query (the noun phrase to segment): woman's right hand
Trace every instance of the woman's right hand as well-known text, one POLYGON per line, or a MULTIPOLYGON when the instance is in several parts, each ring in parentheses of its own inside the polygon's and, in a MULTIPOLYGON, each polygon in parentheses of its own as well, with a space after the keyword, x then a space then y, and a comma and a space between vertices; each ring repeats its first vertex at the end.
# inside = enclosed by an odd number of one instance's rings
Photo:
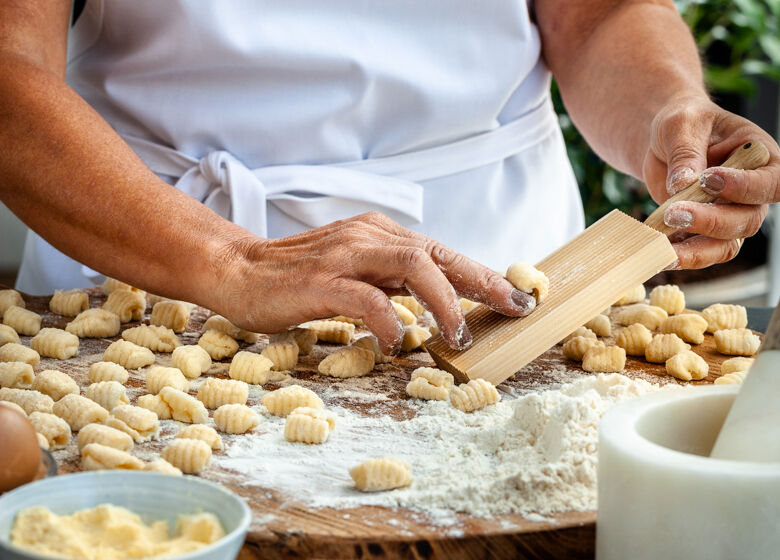
POLYGON ((426 236, 404 228, 380 213, 371 212, 285 238, 264 240, 248 237, 229 243, 223 255, 226 266, 222 273, 214 308, 239 326, 256 332, 271 333, 314 319, 343 315, 362 319, 378 339, 383 352, 394 354, 400 349, 404 331, 403 325, 385 293, 405 289, 419 300, 433 315, 445 340, 455 349, 466 349, 472 342, 459 303, 458 295, 483 303, 500 313, 516 317, 528 315, 535 307, 534 297, 515 289, 504 277, 426 236))

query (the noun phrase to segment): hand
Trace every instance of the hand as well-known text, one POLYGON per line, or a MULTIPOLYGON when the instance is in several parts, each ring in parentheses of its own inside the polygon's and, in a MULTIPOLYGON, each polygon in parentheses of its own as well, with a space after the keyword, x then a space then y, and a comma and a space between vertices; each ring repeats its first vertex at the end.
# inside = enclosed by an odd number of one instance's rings
POLYGON ((229 255, 216 309, 239 326, 256 332, 273 333, 309 320, 342 315, 363 319, 367 326, 377 337, 383 352, 394 353, 399 350, 404 331, 402 324, 385 292, 405 288, 432 312, 444 338, 452 348, 463 349, 470 345, 471 337, 459 304, 458 295, 484 303, 499 313, 511 316, 525 316, 535 308, 534 297, 517 290, 502 276, 431 239, 402 227, 383 215, 372 212, 285 238, 262 240, 254 238, 230 244, 229 255))
POLYGON ((669 236, 678 255, 678 268, 700 268, 729 260, 738 254, 743 238, 754 235, 759 229, 768 211, 768 204, 780 201, 780 150, 771 136, 750 121, 724 110, 702 96, 678 98, 664 107, 653 119, 650 146, 643 163, 643 175, 651 195, 659 204, 699 179, 704 190, 719 197, 714 204, 680 202, 670 205, 663 218, 667 226, 678 228, 678 233, 669 236), (772 154, 768 165, 758 170, 740 170, 718 167, 739 146, 750 140, 761 140, 772 154))

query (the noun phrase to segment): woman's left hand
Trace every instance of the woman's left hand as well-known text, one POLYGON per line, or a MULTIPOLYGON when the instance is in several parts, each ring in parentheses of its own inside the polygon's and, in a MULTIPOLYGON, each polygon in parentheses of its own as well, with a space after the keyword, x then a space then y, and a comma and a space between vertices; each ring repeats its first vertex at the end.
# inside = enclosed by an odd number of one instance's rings
POLYGON ((780 201, 780 149, 772 137, 756 125, 719 107, 703 96, 677 98, 665 106, 653 119, 650 143, 643 165, 643 175, 652 197, 660 203, 699 179, 703 189, 718 198, 715 203, 678 202, 671 205, 664 214, 665 224, 681 232, 671 236, 678 258, 678 268, 688 269, 701 268, 732 259, 739 251, 743 238, 754 235, 759 229, 768 211, 768 204, 780 201), (740 170, 718 167, 739 145, 756 140, 763 142, 771 153, 770 162, 758 170, 740 170))

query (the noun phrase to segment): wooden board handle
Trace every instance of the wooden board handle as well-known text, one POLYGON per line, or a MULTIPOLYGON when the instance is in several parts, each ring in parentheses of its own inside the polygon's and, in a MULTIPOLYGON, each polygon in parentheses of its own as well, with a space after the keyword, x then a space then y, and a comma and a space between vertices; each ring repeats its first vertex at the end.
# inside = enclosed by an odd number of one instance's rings
MULTIPOLYGON (((667 235, 674 233, 678 229, 667 226, 664 222, 664 213, 670 204, 680 201, 689 201, 709 203, 718 198, 702 190, 698 178, 692 185, 670 198, 661 205, 646 219, 644 223, 656 230, 667 235)), ((765 166, 770 158, 769 152, 763 143, 756 141, 746 143, 739 148, 723 163, 722 167, 728 167, 737 169, 750 170, 765 166)))

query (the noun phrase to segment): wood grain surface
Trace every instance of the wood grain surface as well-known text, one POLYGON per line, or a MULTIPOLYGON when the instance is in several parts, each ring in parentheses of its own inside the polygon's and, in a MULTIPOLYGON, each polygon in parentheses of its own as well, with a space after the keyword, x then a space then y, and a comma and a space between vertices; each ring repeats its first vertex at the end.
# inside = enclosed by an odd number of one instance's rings
MULTIPOLYGON (((311 508, 269 488, 250 487, 241 473, 210 467, 201 477, 224 484, 247 500, 255 516, 240 557, 244 560, 278 558, 436 558, 457 559, 508 558, 548 559, 557 558, 594 558, 596 511, 560 513, 547 522, 531 522, 518 515, 501 515, 486 519, 458 513, 456 529, 439 526, 418 512, 380 507, 363 507, 347 509, 311 508)), ((379 365, 369 378, 372 389, 388 395, 391 399, 375 403, 337 398, 338 404, 366 415, 386 414, 397 419, 409 418, 416 412, 404 390, 412 370, 421 365, 432 365, 432 360, 424 353, 403 354, 391 364, 379 365)), ((560 346, 554 346, 499 387, 503 398, 512 398, 532 390, 542 390, 587 375, 577 364, 562 357, 560 346)), ((89 383, 86 371, 113 339, 84 339, 77 358, 64 361, 43 358, 39 369, 59 369, 72 375, 83 389, 89 383)), ((303 356, 292 377, 326 387, 349 387, 350 382, 325 378, 315 373, 319 359, 339 346, 317 345, 310 356, 303 356)), ((667 377, 663 364, 651 364, 629 357, 624 374, 632 378, 686 384, 667 377)), ((718 376, 721 362, 726 358, 715 351, 712 337, 708 334, 705 343, 694 348, 710 365, 710 376, 697 384, 709 384, 718 376)), ((48 297, 25 297, 27 307, 43 315, 43 326, 64 327, 68 319, 48 312, 48 297)), ((134 452, 147 459, 159 452, 177 429, 167 420, 163 425, 160 440, 137 445, 134 452)), ((74 439, 68 447, 54 452, 61 474, 80 470, 79 458, 74 439)), ((183 343, 195 343, 208 311, 195 308, 185 334, 180 336, 183 343)), ((143 392, 143 377, 132 371, 127 385, 132 404, 143 392)), ((90 307, 100 306, 104 298, 98 289, 90 291, 90 307)), ((227 362, 215 365, 208 375, 225 378, 227 362)), ((256 345, 241 344, 242 349, 260 350, 266 342, 262 336, 256 345)), ((158 363, 169 364, 170 354, 157 354, 158 363)), ((23 343, 29 345, 29 337, 23 337, 23 343)), ((139 324, 129 322, 123 329, 139 324)), ((146 323, 151 310, 147 308, 146 323)), ((276 388, 272 383, 264 388, 276 388)))

